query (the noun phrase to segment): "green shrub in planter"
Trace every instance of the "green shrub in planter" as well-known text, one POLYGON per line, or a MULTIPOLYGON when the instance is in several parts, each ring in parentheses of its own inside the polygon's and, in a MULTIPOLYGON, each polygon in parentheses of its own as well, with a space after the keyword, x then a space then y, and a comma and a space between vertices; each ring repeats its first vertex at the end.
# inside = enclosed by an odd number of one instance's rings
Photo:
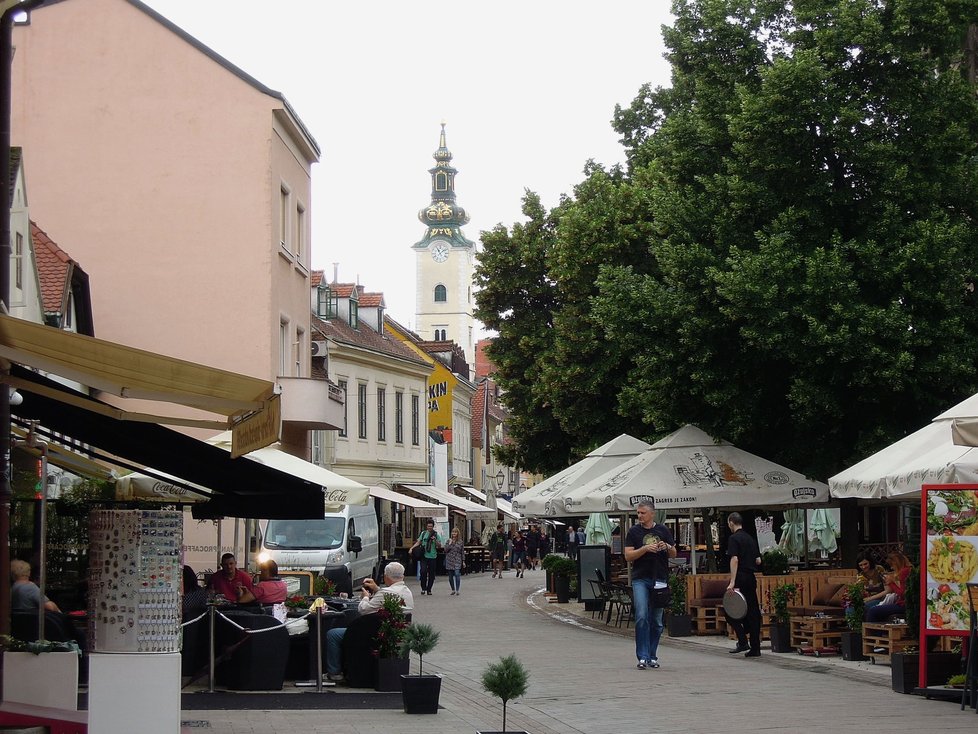
POLYGON ((513 654, 500 659, 499 663, 491 663, 483 673, 481 682, 484 689, 501 700, 503 705, 503 732, 506 732, 506 707, 509 700, 520 697, 525 694, 528 687, 528 674, 522 663, 513 654))
POLYGON ((788 561, 788 556, 781 549, 775 548, 771 548, 761 553, 762 563, 762 571, 764 575, 783 575, 788 573, 789 566, 788 561))

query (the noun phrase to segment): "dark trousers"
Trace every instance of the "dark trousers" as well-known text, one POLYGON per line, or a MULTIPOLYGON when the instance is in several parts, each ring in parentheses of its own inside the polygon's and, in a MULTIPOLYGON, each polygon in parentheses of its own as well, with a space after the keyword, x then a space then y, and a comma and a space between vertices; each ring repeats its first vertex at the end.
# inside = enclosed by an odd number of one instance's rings
POLYGON ((761 637, 761 614, 757 594, 756 578, 752 572, 746 572, 738 571, 735 578, 735 587, 744 595, 747 605, 747 612, 744 620, 736 620, 732 618, 724 611, 727 622, 733 629, 737 636, 738 645, 742 647, 747 646, 749 637, 749 644, 751 652, 759 652, 761 637))
POLYGON ((435 579, 436 571, 437 558, 423 558, 421 562, 421 579, 420 581, 422 590, 430 592, 435 579))

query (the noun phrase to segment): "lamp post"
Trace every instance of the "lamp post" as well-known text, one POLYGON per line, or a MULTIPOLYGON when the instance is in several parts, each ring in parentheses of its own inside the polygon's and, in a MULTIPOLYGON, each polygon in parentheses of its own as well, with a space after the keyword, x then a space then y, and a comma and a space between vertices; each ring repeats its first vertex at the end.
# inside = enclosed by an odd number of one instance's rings
MULTIPOLYGON (((10 299, 10 219, 11 195, 9 182, 10 172, 12 60, 13 56, 12 30, 15 16, 20 13, 40 6, 45 0, 0 0, 0 98, 0 184, 3 188, 4 209, 0 213, 0 306, 7 312, 10 299)), ((8 389, 0 389, 0 579, 7 579, 9 575, 10 557, 9 536, 12 493, 10 481, 10 402, 8 389)), ((10 634, 10 585, 4 581, 0 585, 0 634, 10 634)))
POLYGON ((500 469, 495 476, 495 480, 497 492, 497 494, 501 493, 505 480, 505 475, 502 469, 500 469))

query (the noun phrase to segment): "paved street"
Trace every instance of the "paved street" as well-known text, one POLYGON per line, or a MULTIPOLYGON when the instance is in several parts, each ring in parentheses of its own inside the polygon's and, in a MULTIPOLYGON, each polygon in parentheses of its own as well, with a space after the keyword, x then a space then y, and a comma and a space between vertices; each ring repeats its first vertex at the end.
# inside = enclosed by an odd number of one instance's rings
POLYGON ((209 729, 185 729, 230 734, 255 734, 276 731, 327 732, 337 734, 392 732, 439 734, 501 731, 501 705, 481 689, 479 678, 487 663, 514 652, 530 670, 529 695, 508 706, 507 729, 541 734, 681 732, 685 734, 757 732, 769 733, 822 731, 881 732, 975 731, 978 721, 974 712, 961 712, 956 704, 892 693, 887 667, 766 653, 754 661, 727 654, 728 642, 712 638, 662 639, 659 670, 636 671, 632 636, 590 626, 590 617, 567 613, 568 605, 548 604, 539 593, 545 574, 538 570, 516 580, 511 572, 500 581, 486 574, 463 577, 462 596, 452 597, 445 577, 438 578, 432 597, 419 596, 415 579, 408 582, 416 596, 415 620, 431 623, 443 633, 439 646, 425 660, 425 670, 444 674, 440 710, 435 716, 408 716, 399 711, 186 711, 181 718, 209 724, 209 729))

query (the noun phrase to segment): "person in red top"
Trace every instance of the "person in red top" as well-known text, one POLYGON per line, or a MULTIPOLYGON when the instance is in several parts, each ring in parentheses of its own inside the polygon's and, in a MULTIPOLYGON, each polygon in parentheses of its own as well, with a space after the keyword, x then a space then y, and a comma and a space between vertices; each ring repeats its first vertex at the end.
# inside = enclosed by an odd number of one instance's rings
POLYGON ((253 594, 254 586, 250 575, 243 571, 237 569, 235 556, 229 552, 222 556, 221 563, 221 570, 210 577, 209 588, 216 593, 223 595, 228 601, 239 602, 246 593, 253 594))
POLYGON ((898 551, 889 553, 886 560, 892 571, 884 575, 887 591, 896 594, 896 602, 882 603, 865 611, 865 622, 881 622, 893 615, 905 615, 905 594, 906 582, 911 570, 909 561, 905 555, 898 551))
POLYGON ((245 592, 239 599, 240 604, 255 601, 263 605, 272 605, 286 602, 288 592, 286 583, 278 577, 278 570, 277 563, 273 560, 269 560, 261 565, 260 570, 259 581, 250 592, 245 592))

